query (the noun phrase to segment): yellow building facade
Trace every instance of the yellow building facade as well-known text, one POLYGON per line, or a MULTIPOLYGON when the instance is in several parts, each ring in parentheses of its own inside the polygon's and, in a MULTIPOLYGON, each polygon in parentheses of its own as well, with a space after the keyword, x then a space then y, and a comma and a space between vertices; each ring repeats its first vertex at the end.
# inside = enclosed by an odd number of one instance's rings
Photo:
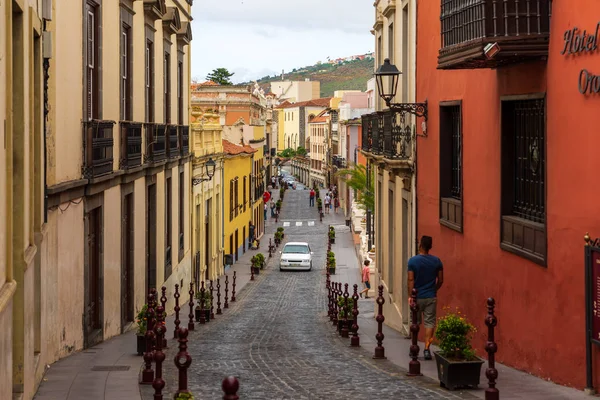
POLYGON ((223 274, 223 192, 222 194, 224 158, 222 140, 222 127, 219 121, 219 114, 211 112, 193 109, 191 120, 193 159, 193 166, 192 179, 193 187, 192 226, 192 247, 194 276, 206 281, 215 279, 223 274), (213 177, 209 176, 211 168, 206 165, 211 159, 215 164, 213 177))
POLYGON ((32 398, 43 373, 45 362, 53 356, 44 351, 48 327, 44 320, 47 316, 42 284, 46 271, 44 254, 47 248, 47 227, 44 209, 44 101, 43 78, 45 54, 42 47, 43 25, 42 17, 49 18, 50 14, 42 15, 41 2, 30 0, 0 1, 0 136, 2 143, 0 147, 0 327, 0 399, 32 398))
POLYGON ((231 254, 234 262, 238 261, 241 255, 245 253, 249 247, 250 224, 254 208, 252 200, 253 191, 252 184, 253 156, 257 151, 248 146, 242 146, 223 140, 224 159, 223 170, 223 212, 224 216, 223 223, 225 254, 231 254))

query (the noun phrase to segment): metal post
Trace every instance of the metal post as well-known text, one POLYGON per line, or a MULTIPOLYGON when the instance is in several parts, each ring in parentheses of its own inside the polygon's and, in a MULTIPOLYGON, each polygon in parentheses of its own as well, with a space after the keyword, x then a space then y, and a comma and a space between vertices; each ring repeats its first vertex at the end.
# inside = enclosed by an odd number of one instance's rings
POLYGON ((383 295, 383 285, 379 285, 378 290, 378 296, 376 301, 378 305, 378 314, 376 318, 378 325, 378 331, 376 335, 377 345, 374 354, 373 359, 386 359, 385 354, 385 350, 382 344, 383 343, 384 335, 382 331, 383 321, 384 323, 385 318, 383 315, 383 305, 385 302, 383 295))
POLYGON ((224 393, 223 400, 239 400, 237 393, 239 389, 239 381, 234 377, 231 376, 224 379, 222 383, 222 389, 224 393))
POLYGON ((332 293, 333 299, 333 317, 332 322, 336 329, 338 328, 338 304, 339 294, 338 287, 339 283, 335 282, 334 284, 334 288, 332 293))
POLYGON ((417 303, 417 289, 413 287, 411 295, 411 299, 412 299, 410 308, 411 312, 411 324, 410 328, 412 343, 410 347, 410 352, 411 360, 409 363, 409 371, 406 376, 421 376, 420 367, 420 363, 418 360, 419 349, 418 342, 418 335, 420 327, 417 321, 418 317, 419 307, 417 303))
POLYGON ((211 303, 210 314, 210 318, 211 320, 215 318, 214 311, 214 297, 213 282, 214 281, 210 280, 210 297, 211 303))
POLYGON ((153 354, 153 348, 154 336, 153 325, 152 321, 154 317, 154 310, 153 308, 154 296, 151 291, 148 297, 148 306, 146 316, 146 332, 145 336, 146 340, 146 350, 144 353, 143 358, 145 363, 145 367, 142 374, 141 384, 152 384, 154 379, 154 372, 152 368, 153 354))
POLYGON ((154 358, 156 365, 156 371, 155 378, 153 381, 152 386, 155 390, 154 396, 154 400, 163 400, 162 390, 165 386, 165 382, 162 378, 162 364, 165 359, 165 355, 162 349, 162 340, 167 328, 163 325, 164 319, 164 315, 165 309, 161 306, 157 306, 157 322, 155 327, 156 343, 156 349, 154 353, 154 358))
MULTIPOLYGON (((166 302, 167 304, 166 287, 162 285, 161 292, 162 294, 160 300, 161 300, 161 304, 163 308, 164 312, 166 312, 166 302)), ((168 348, 166 336, 166 330, 167 332, 166 325, 165 326, 165 331, 162 336, 162 348, 168 348)), ((163 325, 165 322, 164 317, 163 319, 163 325)))
POLYGON ((495 342, 494 331, 497 324, 497 319, 494 314, 495 302, 494 298, 488 298, 487 305, 488 312, 485 323, 488 328, 488 337, 485 349, 488 354, 488 367, 486 370, 486 376, 488 379, 488 387, 485 391, 485 400, 499 400, 499 391, 496 387, 496 380, 498 376, 498 372, 495 366, 495 354, 497 351, 497 345, 495 342))
POLYGON ((348 290, 348 283, 344 284, 344 292, 343 296, 344 298, 343 307, 343 311, 344 317, 342 325, 341 336, 344 338, 348 338, 349 336, 348 321, 349 323, 348 312, 348 299, 349 295, 348 290))
POLYGON ((235 293, 236 283, 236 271, 234 271, 233 274, 232 291, 231 303, 236 301, 235 293))
POLYGON ((229 283, 228 279, 228 275, 225 275, 225 296, 224 305, 224 309, 228 309, 229 308, 228 303, 228 283, 229 283))
POLYGON ((200 295, 200 310, 199 323, 201 324, 205 324, 206 322, 205 307, 205 292, 204 281, 201 282, 200 295))
POLYGON ((179 284, 175 284, 175 294, 174 292, 175 303, 174 312, 175 310, 174 333, 174 339, 177 339, 179 328, 180 323, 179 314, 180 309, 179 304, 179 300, 180 296, 179 291, 179 284))
POLYGON ((351 331, 352 329, 351 347, 360 347, 360 339, 358 335, 358 331, 359 327, 357 323, 357 319, 359 314, 358 307, 358 301, 359 297, 358 292, 358 285, 354 283, 353 288, 353 312, 352 310, 353 317, 351 331))
POLYGON ((195 327, 193 318, 194 316, 194 309, 193 311, 194 304, 193 297, 194 295, 193 282, 190 282, 190 288, 189 293, 190 297, 189 306, 189 315, 188 330, 193 332, 195 327))
POLYGON ((187 387, 188 382, 187 377, 187 370, 191 363, 192 359, 187 350, 187 342, 188 330, 185 328, 180 328, 178 335, 179 347, 179 351, 175 357, 174 362, 179 371, 178 382, 178 390, 175 394, 175 397, 182 393, 190 394, 190 393, 187 387))
POLYGON ((220 296, 221 298, 220 289, 220 281, 221 280, 217 279, 217 315, 223 314, 220 306, 221 305, 220 296))

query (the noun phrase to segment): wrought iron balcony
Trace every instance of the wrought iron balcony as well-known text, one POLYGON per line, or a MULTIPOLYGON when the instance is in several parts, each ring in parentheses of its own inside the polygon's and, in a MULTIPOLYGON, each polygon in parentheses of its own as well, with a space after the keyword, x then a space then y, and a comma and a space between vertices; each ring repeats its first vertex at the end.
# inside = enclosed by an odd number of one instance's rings
POLYGON ((167 153, 169 158, 174 158, 179 157, 180 153, 179 146, 178 125, 168 125, 167 130, 167 153))
POLYGON ((119 168, 124 169, 133 168, 141 165, 142 161, 142 123, 124 121, 120 121, 120 157, 119 168))
POLYGON ((410 116, 403 112, 390 110, 362 115, 362 147, 363 151, 376 155, 380 155, 387 159, 396 160, 407 160, 411 158, 412 154, 412 145, 413 129, 410 123, 410 116))
POLYGON ((189 153, 189 126, 187 125, 181 125, 180 127, 179 125, 181 143, 180 148, 181 152, 181 156, 187 156, 189 153))
POLYGON ((438 58, 438 69, 494 68, 502 65, 545 58, 548 54, 551 10, 551 0, 441 0, 441 47, 438 58))
POLYGON ((93 178, 108 174, 113 172, 113 131, 114 121, 91 120, 83 122, 83 161, 82 174, 84 178, 93 178))
POLYGON ((166 157, 166 133, 168 126, 164 124, 146 123, 144 124, 146 141, 146 150, 144 156, 144 162, 158 162, 164 160, 166 157))

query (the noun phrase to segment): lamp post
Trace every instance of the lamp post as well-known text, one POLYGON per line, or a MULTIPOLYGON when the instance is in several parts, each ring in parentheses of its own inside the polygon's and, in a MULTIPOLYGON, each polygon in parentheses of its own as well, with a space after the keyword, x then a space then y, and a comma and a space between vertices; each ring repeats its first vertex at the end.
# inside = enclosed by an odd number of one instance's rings
POLYGON ((202 182, 213 180, 212 179, 214 175, 216 166, 216 162, 211 158, 209 158, 209 160, 205 162, 206 177, 198 176, 192 178, 192 183, 194 187, 202 182))

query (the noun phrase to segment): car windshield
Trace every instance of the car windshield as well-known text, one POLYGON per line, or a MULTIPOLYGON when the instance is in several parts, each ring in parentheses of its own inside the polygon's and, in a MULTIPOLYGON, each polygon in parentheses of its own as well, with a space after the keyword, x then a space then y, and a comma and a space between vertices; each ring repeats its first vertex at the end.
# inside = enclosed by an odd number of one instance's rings
POLYGON ((309 249, 307 245, 286 245, 284 248, 283 253, 290 254, 307 254, 309 253, 309 249))

